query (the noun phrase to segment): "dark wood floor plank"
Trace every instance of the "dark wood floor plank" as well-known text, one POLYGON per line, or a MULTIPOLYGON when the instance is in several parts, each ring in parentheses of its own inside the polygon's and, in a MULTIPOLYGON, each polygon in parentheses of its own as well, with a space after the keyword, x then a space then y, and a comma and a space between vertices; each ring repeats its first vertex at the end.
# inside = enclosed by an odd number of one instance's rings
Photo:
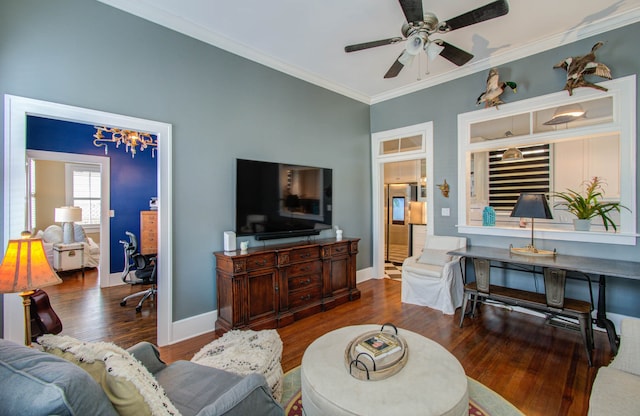
MULTIPOLYGON (((362 295, 360 300, 341 305, 329 311, 306 318, 278 330, 284 345, 282 364, 285 372, 300 365, 305 349, 318 337, 332 330, 349 325, 391 322, 398 326, 430 338, 444 346, 461 362, 467 374, 497 392, 528 416, 568 415, 579 416, 587 414, 589 393, 597 368, 608 363, 612 357, 605 332, 596 331, 593 369, 588 367, 580 333, 550 326, 541 318, 496 307, 482 306, 474 319, 465 318, 463 328, 459 328, 459 310, 453 317, 425 307, 400 303, 401 283, 387 279, 367 281, 359 285, 362 295)), ((125 348, 143 340, 156 343, 156 311, 154 302, 146 302, 141 313, 135 313, 135 301, 124 307, 119 306, 121 298, 144 288, 124 286, 100 290, 97 280, 97 271, 87 271, 84 280, 78 272, 63 275, 64 284, 46 288, 53 307, 63 321, 63 333, 90 341, 104 340, 113 342, 125 348)), ((211 332, 161 349, 162 358, 168 362, 191 358, 200 348, 221 335, 211 332)))

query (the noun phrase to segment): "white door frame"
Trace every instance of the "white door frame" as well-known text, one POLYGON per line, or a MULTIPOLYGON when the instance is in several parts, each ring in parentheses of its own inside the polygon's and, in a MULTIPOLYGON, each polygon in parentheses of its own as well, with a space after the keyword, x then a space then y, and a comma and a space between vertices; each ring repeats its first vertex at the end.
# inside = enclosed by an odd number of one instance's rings
POLYGON ((377 278, 384 277, 384 203, 384 163, 420 159, 426 159, 427 181, 426 185, 427 193, 427 235, 433 235, 433 223, 434 219, 433 210, 433 182, 434 178, 433 169, 433 122, 428 122, 405 127, 372 134, 372 198, 373 245, 373 276, 377 278), (404 152, 389 154, 381 154, 381 142, 396 138, 418 136, 422 137, 421 149, 404 152))
MULTIPOLYGON (((157 192, 159 204, 158 214, 159 256, 158 270, 157 319, 157 345, 168 345, 173 341, 172 324, 172 266, 173 262, 172 237, 172 184, 172 128, 170 124, 38 100, 9 95, 5 95, 4 132, 4 231, 2 253, 7 245, 10 238, 19 236, 25 226, 26 200, 28 193, 26 182, 26 122, 29 115, 89 124, 106 125, 149 132, 156 135, 158 139, 158 187, 157 192)), ((21 343, 24 339, 24 324, 22 300, 18 295, 4 295, 4 338, 21 343)), ((103 210, 107 209, 107 218, 110 207, 103 206, 103 210)))
MULTIPOLYGON (((112 286, 110 272, 110 224, 108 211, 110 206, 110 166, 109 157, 80 154, 35 150, 27 150, 27 159, 38 160, 54 161, 66 163, 86 163, 100 166, 101 186, 101 205, 102 209, 100 215, 100 260, 98 268, 99 274, 100 287, 107 287, 112 286)), ((118 283, 122 283, 119 279, 118 283)))

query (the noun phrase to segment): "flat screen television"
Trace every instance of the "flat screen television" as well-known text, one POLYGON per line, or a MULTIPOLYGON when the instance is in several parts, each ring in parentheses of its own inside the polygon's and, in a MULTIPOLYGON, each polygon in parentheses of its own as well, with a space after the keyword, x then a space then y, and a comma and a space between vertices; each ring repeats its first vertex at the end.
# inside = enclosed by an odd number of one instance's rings
POLYGON ((281 163, 236 159, 236 236, 253 236, 257 240, 263 240, 302 236, 318 235, 321 231, 332 227, 332 169, 281 163))

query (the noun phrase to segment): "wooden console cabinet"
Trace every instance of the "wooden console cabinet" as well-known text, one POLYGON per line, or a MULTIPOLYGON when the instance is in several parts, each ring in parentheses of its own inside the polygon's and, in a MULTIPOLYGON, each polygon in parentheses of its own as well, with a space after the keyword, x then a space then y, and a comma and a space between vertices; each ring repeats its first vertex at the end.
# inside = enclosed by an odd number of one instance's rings
POLYGON ((360 292, 356 286, 356 260, 359 239, 347 239, 339 241, 329 239, 269 246, 261 248, 250 248, 245 254, 239 250, 228 252, 216 252, 217 290, 218 319, 215 328, 227 330, 243 328, 258 329, 274 328, 287 325, 298 319, 329 309, 346 302, 360 298, 360 292))

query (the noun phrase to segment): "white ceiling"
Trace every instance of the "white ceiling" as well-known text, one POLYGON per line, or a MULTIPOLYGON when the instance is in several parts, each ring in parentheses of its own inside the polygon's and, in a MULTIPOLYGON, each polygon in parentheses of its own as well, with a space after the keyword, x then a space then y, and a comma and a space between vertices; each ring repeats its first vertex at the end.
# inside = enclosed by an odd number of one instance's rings
MULTIPOLYGON (((345 45, 402 36, 400 30, 405 18, 397 0, 324 0, 314 1, 288 0, 244 0, 240 1, 200 0, 97 0, 280 71, 366 103, 375 103, 508 62, 526 56, 632 23, 640 21, 640 0, 509 0, 510 10, 507 15, 453 31, 437 37, 473 54, 474 58, 464 66, 458 67, 441 57, 429 62, 424 53, 394 79, 382 79, 385 73, 404 48, 404 42, 346 54, 343 49, 345 45)), ((436 14, 440 20, 446 20, 491 2, 493 0, 436 1, 423 0, 423 8, 436 14)))

